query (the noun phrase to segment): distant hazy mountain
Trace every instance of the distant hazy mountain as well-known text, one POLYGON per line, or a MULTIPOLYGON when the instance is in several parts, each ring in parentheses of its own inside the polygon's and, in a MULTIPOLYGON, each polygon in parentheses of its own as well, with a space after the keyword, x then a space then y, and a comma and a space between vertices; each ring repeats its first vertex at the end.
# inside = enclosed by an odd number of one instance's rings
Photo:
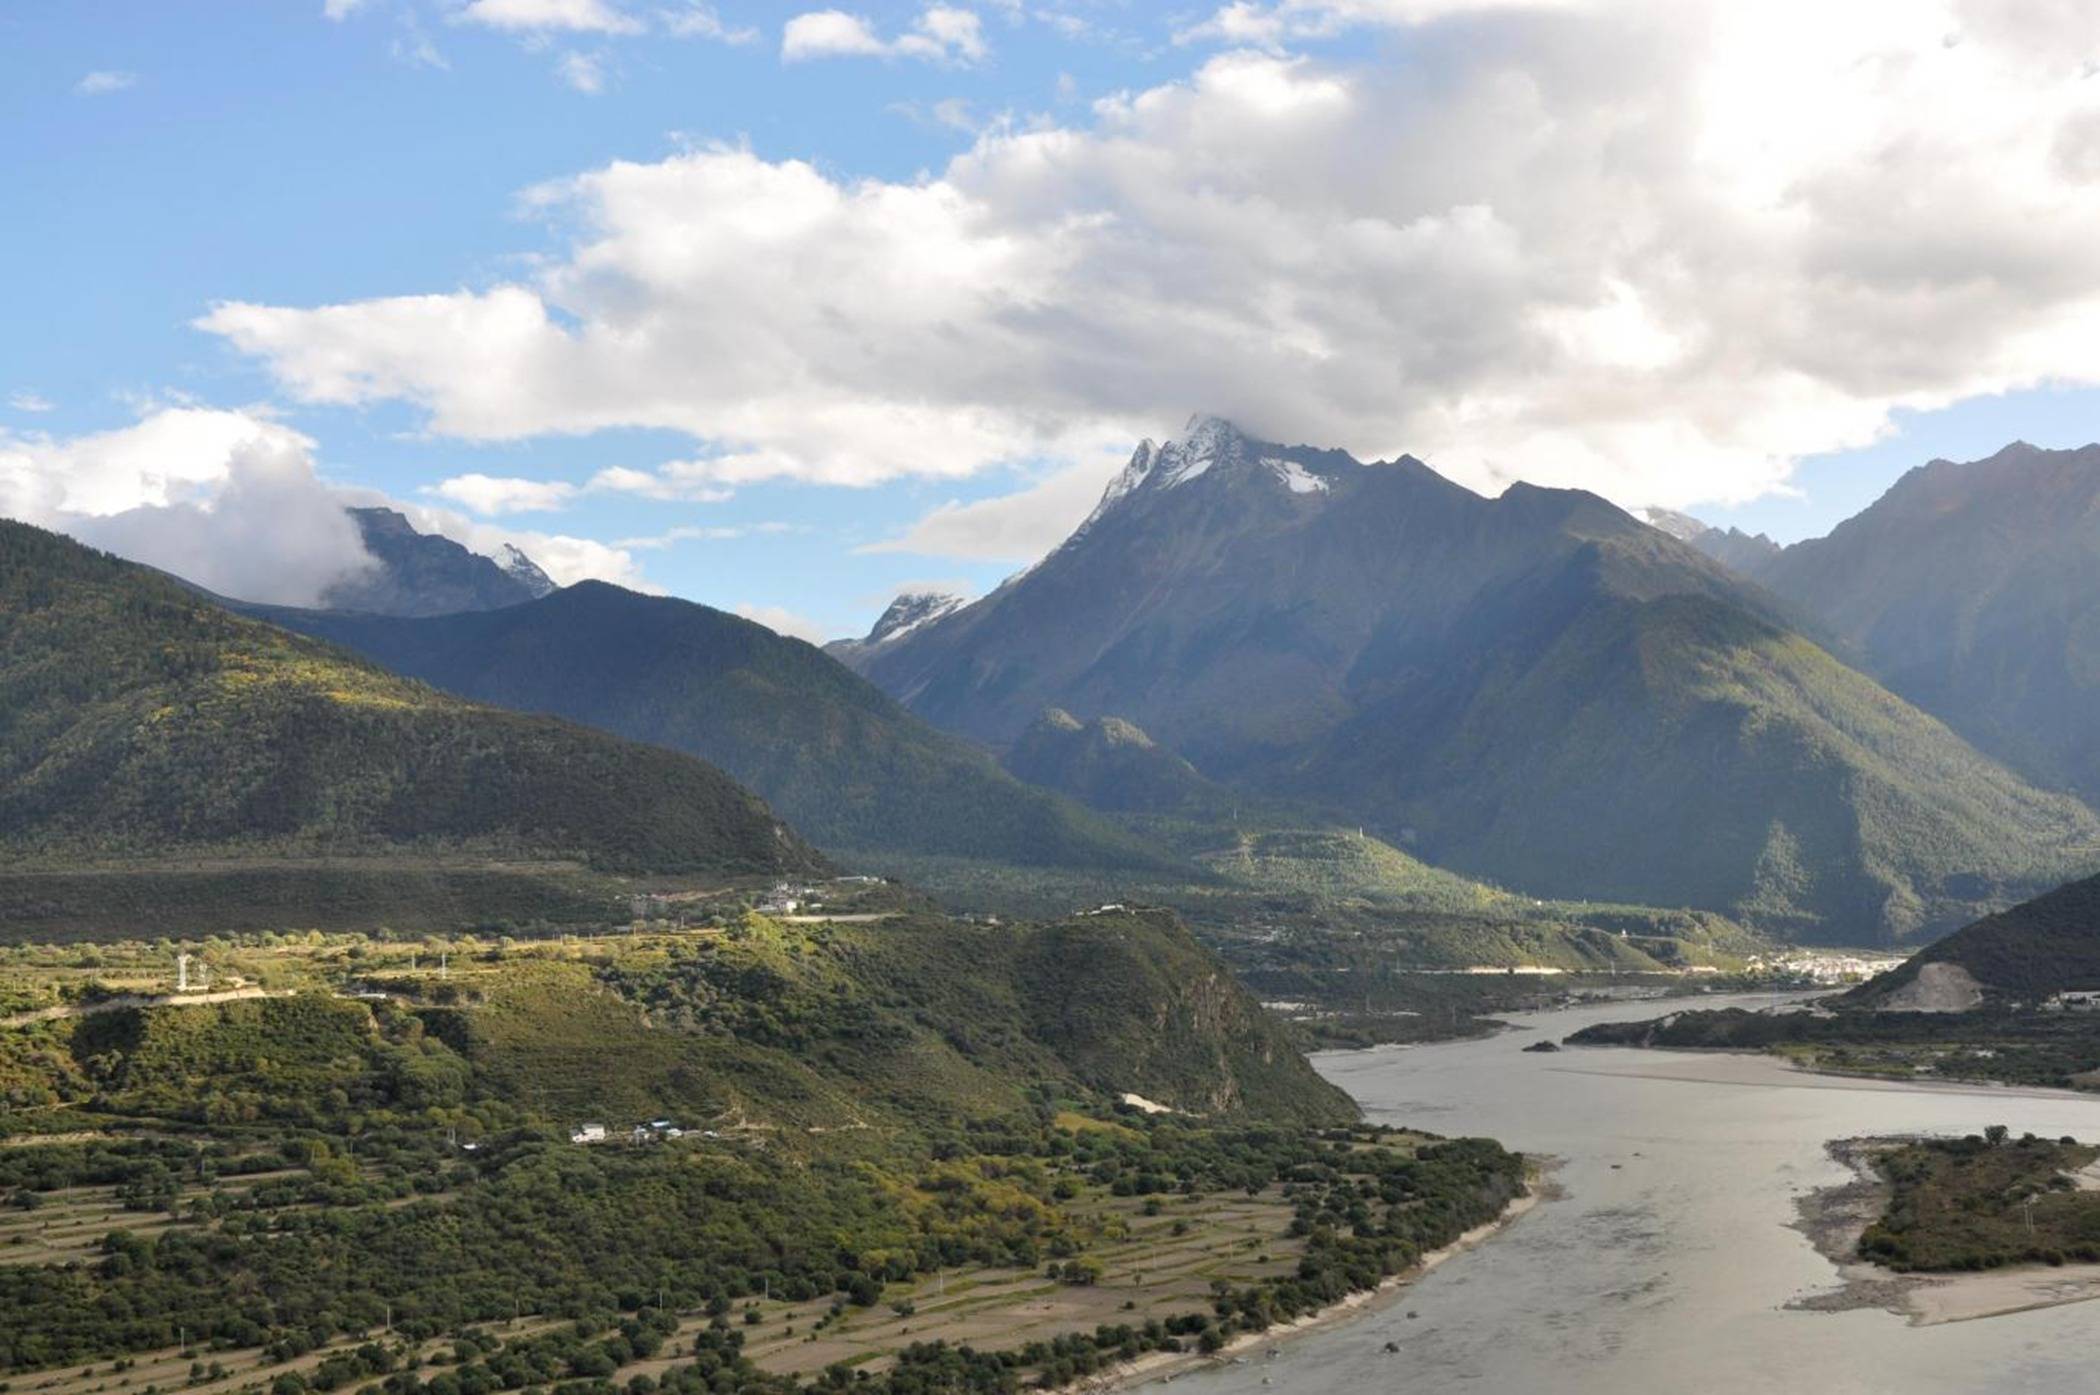
POLYGON ((2069 846, 2100 835, 2094 816, 2076 801, 2038 791, 1790 629, 1778 603, 1693 548, 1589 494, 1518 485, 1492 501, 1449 482, 1412 457, 1365 466, 1343 452, 1261 442, 1212 417, 1165 445, 1142 444, 1092 516, 1055 553, 985 598, 926 622, 857 661, 871 678, 933 721, 1004 747, 1046 708, 1125 718, 1215 779, 1325 807, 1440 862, 1540 894, 1731 909, 1771 927, 1839 939, 1906 935, 1959 923, 2061 874, 2069 846))
POLYGON ((0 521, 0 845, 12 865, 172 858, 225 860, 256 853, 387 859, 401 854, 578 860, 609 870, 771 874, 817 869, 823 861, 749 792, 709 764, 543 717, 520 716, 439 694, 335 648, 228 612, 161 574, 20 523, 0 521))
POLYGON ((1094 808, 1116 812, 1165 813, 1223 810, 1231 797, 1203 777, 1186 760, 1159 746, 1138 727, 1113 716, 1082 722, 1062 710, 1052 708, 1029 725, 1005 754, 1002 762, 1010 772, 1029 783, 1058 790, 1094 808))
POLYGON ((510 708, 557 715, 711 760, 761 792, 805 835, 826 848, 854 852, 906 851, 1038 864, 1129 866, 1159 861, 1152 849, 1063 798, 1018 782, 981 749, 930 726, 822 651, 741 618, 686 601, 646 596, 589 581, 531 602, 495 610, 416 618, 252 607, 252 611, 282 625, 337 642, 404 674, 458 694, 510 708))
POLYGON ((1754 577, 1762 566, 1781 552, 1780 545, 1764 534, 1750 534, 1736 528, 1718 529, 1690 515, 1666 509, 1650 507, 1636 511, 1636 516, 1656 528, 1690 545, 1730 569, 1754 577))
POLYGON ((1978 745, 2039 781, 2100 799, 2100 445, 2055 452, 2017 443, 1984 460, 1964 464, 1938 460, 1907 473, 1876 503, 1825 538, 1797 544, 1757 570, 1760 581, 1828 624, 1891 689, 1945 720, 1978 745))
POLYGON ((554 590, 554 583, 525 553, 508 544, 501 562, 477 553, 445 537, 418 532, 404 515, 394 510, 374 507, 348 509, 359 525, 365 549, 379 564, 375 569, 333 585, 321 598, 325 608, 392 615, 421 616, 493 609, 535 599, 554 590))

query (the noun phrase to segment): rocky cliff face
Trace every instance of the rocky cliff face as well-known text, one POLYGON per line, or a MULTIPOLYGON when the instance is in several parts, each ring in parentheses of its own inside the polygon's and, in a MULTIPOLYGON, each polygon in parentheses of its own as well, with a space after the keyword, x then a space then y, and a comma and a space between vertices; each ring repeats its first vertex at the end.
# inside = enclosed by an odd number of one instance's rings
POLYGON ((403 616, 424 616, 493 609, 535 599, 556 589, 550 578, 518 548, 508 546, 502 562, 480 555, 449 539, 419 532, 399 511, 382 508, 356 508, 348 511, 358 524, 365 549, 380 565, 334 585, 321 597, 324 608, 403 616))

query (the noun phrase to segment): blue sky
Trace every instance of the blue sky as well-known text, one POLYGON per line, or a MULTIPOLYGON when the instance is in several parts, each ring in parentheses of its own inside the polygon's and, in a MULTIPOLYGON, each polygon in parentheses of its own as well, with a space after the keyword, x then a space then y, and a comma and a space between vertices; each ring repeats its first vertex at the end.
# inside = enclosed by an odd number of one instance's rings
MULTIPOLYGON (((517 0, 279 0, 193 4, 83 2, 0 10, 0 168, 13 212, 0 226, 14 332, 0 340, 0 504, 65 527, 64 476, 109 467, 86 443, 174 406, 247 414, 285 430, 322 481, 444 511, 477 536, 561 537, 559 566, 647 584, 817 634, 857 631, 901 584, 990 585, 1062 532, 1133 441, 1205 409, 1290 438, 1420 454, 1481 489, 1521 475, 1676 506, 1788 540, 1825 531, 1923 459, 1983 456, 2014 437, 2067 446, 2098 437, 2072 250, 2027 294, 1975 300, 1977 279, 2018 286, 1988 262, 1888 275, 1845 249, 1907 232, 1837 203, 1802 202, 1829 235, 1770 259, 1771 298, 1844 318, 1815 333, 1762 318, 1694 258, 1666 283, 1588 210, 1627 176, 1586 144, 1562 189, 1541 189, 1475 120, 1521 71, 1556 132, 1603 113, 1667 147, 1684 92, 1614 93, 1590 49, 1675 45, 1718 92, 1742 76, 1666 8, 1603 5, 1604 39, 1518 4, 1148 6, 1103 0, 945 6, 517 0), (453 318, 497 287, 523 288, 546 319, 517 333, 401 319, 403 297, 438 297, 453 318), (470 475, 567 487, 550 508, 472 508, 442 483, 470 475), (1974 344, 1919 353, 1940 305, 1977 323, 1974 344), (1857 331, 1859 361, 1827 362, 1819 346, 1857 331), (526 191, 604 173, 594 184, 534 203, 526 191), (1638 379, 1608 416, 1593 404, 1638 379)), ((2034 202, 2083 218, 2082 190, 2006 186, 1979 145, 1974 172, 1934 173, 1915 215, 1937 218, 1934 200, 2031 222, 2034 202)), ((1951 81, 1976 106, 2008 101, 1987 47, 2037 36, 1978 32, 1977 58, 1951 81)), ((1744 149, 1806 189, 1830 152, 1780 135, 1744 149)), ((178 492, 145 479, 140 504, 209 496, 227 467, 201 462, 178 492)), ((2072 117, 2039 101, 2033 124, 2000 139, 2062 141, 2072 117)), ((1854 133, 1863 152, 1887 146, 1891 114, 1854 133)), ((1669 243, 1695 242, 1725 217, 1704 212, 1669 243)))

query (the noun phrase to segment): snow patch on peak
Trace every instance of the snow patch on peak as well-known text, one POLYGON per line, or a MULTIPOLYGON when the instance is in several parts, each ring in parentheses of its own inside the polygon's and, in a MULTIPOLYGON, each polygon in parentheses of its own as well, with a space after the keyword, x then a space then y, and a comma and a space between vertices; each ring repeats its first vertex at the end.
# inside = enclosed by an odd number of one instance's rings
POLYGON ((1297 462, 1278 457, 1266 457, 1260 463, 1266 467, 1294 494, 1325 493, 1331 485, 1327 479, 1309 472, 1297 462))
POLYGON ((1634 515, 1643 522, 1681 541, 1692 542, 1712 530, 1709 525, 1684 513, 1658 507, 1650 506, 1633 510, 1634 515))
POLYGON ((1230 423, 1219 417, 1200 414, 1191 418, 1182 435, 1159 449, 1155 474, 1160 488, 1172 487, 1199 478, 1215 465, 1238 458, 1245 453, 1246 438, 1230 423))
POLYGON ((1242 433, 1230 421, 1212 414, 1196 413, 1189 418, 1180 436, 1171 443, 1187 451, 1204 452, 1241 437, 1242 433))
POLYGON ((514 544, 505 542, 495 559, 504 572, 517 581, 536 599, 543 597, 558 589, 556 584, 534 560, 514 544))
POLYGON ((963 598, 951 593, 932 591, 916 591, 899 594, 878 619, 863 642, 870 646, 896 639, 924 625, 948 615, 964 604, 963 598))
POLYGON ((1144 438, 1138 445, 1130 460, 1105 489, 1096 506, 1067 541, 1080 537, 1119 502, 1143 485, 1152 472, 1162 453, 1150 438, 1144 438))

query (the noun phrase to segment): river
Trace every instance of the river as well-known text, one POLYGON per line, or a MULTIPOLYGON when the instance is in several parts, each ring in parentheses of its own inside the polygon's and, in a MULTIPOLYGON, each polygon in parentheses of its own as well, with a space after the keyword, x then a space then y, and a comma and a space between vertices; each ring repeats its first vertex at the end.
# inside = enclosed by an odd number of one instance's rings
MULTIPOLYGON (((1524 1054, 1522 1045, 1597 1022, 1657 1015, 1656 1003, 1621 1004, 1507 1018, 1527 1031, 1475 1041, 1319 1055, 1320 1072, 1355 1095, 1373 1121, 1495 1137, 1516 1149, 1561 1160, 1553 1178, 1562 1192, 1480 1247, 1435 1269, 1393 1303, 1282 1345, 1276 1357, 1179 1376, 1173 1389, 1219 1395, 1229 1392, 1608 1392, 1613 1395, 1772 1391, 1793 1395, 2006 1391, 2090 1392, 2100 1388, 2100 1301, 1923 1328, 1885 1311, 1807 1312, 1786 1309, 1790 1299, 1836 1288, 1834 1270, 1791 1225, 1796 1195, 1849 1177, 1823 1150, 1832 1137, 1915 1132, 1971 1133, 1993 1122, 2051 1137, 2100 1138, 2100 1100, 2047 1091, 1866 1082, 1802 1074, 1766 1057, 1599 1048, 1524 1054)), ((1714 999, 1702 1006, 1769 1003, 1771 999, 1714 999)))

